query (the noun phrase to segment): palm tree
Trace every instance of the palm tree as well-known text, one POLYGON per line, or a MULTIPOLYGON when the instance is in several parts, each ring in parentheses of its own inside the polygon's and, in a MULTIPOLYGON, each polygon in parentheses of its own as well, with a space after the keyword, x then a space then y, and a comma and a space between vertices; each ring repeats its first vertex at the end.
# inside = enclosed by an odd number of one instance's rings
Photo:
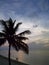
POLYGON ((28 34, 32 33, 28 30, 25 30, 25 31, 18 34, 16 33, 18 30, 19 25, 23 24, 22 23, 22 22, 16 24, 16 27, 15 24, 16 20, 14 21, 10 18, 9 20, 5 21, 4 20, 0 20, 1 23, 3 27, 3 29, 0 33, 0 46, 3 45, 7 40, 9 44, 9 51, 7 52, 9 52, 8 56, 9 60, 9 65, 11 65, 10 56, 10 50, 12 45, 13 49, 14 47, 16 51, 22 50, 26 53, 28 54, 29 51, 28 46, 23 40, 27 40, 28 38, 23 35, 28 34))

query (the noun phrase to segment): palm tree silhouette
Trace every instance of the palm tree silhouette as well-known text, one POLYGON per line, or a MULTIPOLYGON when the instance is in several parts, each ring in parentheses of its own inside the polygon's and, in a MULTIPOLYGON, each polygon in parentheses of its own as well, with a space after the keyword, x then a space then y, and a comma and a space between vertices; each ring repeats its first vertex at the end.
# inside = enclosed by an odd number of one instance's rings
POLYGON ((28 34, 32 33, 28 30, 25 30, 25 31, 18 34, 15 33, 18 31, 19 25, 23 24, 22 23, 22 22, 16 24, 16 27, 15 24, 16 20, 14 21, 10 18, 9 20, 5 21, 4 20, 0 20, 1 24, 2 24, 3 28, 2 32, 0 32, 0 46, 3 45, 7 40, 9 44, 9 51, 7 52, 9 52, 8 56, 9 60, 8 58, 9 62, 9 65, 11 65, 10 56, 10 50, 12 45, 13 49, 14 47, 16 51, 22 50, 26 53, 28 54, 29 51, 28 46, 23 40, 27 40, 28 38, 23 35, 28 34))

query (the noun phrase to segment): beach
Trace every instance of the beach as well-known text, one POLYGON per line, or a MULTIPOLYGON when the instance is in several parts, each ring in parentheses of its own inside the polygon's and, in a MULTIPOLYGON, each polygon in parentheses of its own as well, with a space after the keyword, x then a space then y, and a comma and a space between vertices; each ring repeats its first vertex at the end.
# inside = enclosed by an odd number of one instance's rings
MULTIPOLYGON (((8 58, 5 57, 0 55, 0 65, 9 65, 8 58)), ((15 60, 11 59, 11 65, 29 65, 15 60)))

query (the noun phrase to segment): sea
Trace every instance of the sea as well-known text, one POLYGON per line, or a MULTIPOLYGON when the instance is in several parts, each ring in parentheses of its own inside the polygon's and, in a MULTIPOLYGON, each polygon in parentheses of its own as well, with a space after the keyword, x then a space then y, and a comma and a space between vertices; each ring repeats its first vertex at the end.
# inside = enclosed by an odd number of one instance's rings
MULTIPOLYGON (((18 51, 12 50, 11 51, 11 59, 13 59, 21 62, 26 63, 30 65, 49 65, 49 50, 35 50, 29 51, 29 54, 26 54, 22 51, 16 52, 18 51)), ((0 50, 0 55, 2 55, 8 57, 8 50, 2 50, 1 52, 0 50)))

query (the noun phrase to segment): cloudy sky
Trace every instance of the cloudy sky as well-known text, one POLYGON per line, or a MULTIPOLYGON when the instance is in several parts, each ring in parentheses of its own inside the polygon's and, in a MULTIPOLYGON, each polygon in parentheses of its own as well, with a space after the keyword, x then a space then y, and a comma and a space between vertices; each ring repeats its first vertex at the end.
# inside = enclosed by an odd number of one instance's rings
POLYGON ((2 19, 6 20, 10 18, 11 17, 14 21, 16 19, 17 22, 22 22, 24 23, 20 26, 20 30, 18 31, 22 31, 28 29, 32 32, 31 33, 28 37, 29 37, 29 42, 43 43, 48 43, 49 41, 49 0, 0 0, 0 19, 2 19))

